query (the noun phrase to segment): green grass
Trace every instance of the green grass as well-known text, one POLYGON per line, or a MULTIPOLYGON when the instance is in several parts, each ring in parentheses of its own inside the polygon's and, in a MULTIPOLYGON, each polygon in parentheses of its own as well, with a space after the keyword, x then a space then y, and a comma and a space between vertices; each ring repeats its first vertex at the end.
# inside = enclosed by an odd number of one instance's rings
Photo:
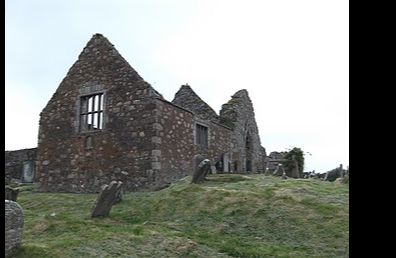
POLYGON ((90 211, 96 195, 90 194, 38 193, 32 188, 26 188, 18 195, 18 201, 24 209, 25 219, 22 247, 15 257, 206 257, 349 257, 349 186, 315 180, 288 179, 284 181, 277 177, 258 175, 211 175, 205 183, 199 185, 189 184, 190 177, 185 178, 158 192, 143 192, 126 194, 123 201, 112 208, 109 217, 90 219, 90 211))

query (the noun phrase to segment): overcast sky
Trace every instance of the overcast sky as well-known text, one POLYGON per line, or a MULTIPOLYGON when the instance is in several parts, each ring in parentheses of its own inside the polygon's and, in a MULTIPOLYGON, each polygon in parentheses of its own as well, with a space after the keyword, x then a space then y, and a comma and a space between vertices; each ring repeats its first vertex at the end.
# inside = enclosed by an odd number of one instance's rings
POLYGON ((167 99, 171 101, 182 84, 188 83, 200 97, 219 113, 222 104, 226 103, 235 92, 241 89, 247 89, 253 102, 262 145, 266 148, 267 154, 273 151, 284 151, 295 146, 307 151, 305 171, 325 172, 341 164, 349 165, 349 2, 344 0, 240 0, 83 0, 5 0, 5 150, 12 150, 36 147, 40 113, 92 35, 96 33, 103 34, 140 75, 167 99))

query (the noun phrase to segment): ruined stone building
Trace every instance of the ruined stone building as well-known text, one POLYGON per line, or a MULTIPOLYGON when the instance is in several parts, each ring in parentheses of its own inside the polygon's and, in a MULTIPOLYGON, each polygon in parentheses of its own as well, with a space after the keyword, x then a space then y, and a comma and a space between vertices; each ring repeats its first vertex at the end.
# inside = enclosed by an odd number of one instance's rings
POLYGON ((265 169, 266 174, 270 174, 272 175, 281 164, 285 161, 285 157, 287 153, 286 151, 282 152, 273 151, 268 155, 265 158, 265 169))
POLYGON ((35 181, 39 182, 43 191, 88 192, 97 192, 102 184, 115 180, 123 181, 126 189, 130 191, 159 189, 180 178, 193 173, 193 156, 199 154, 209 158, 219 172, 244 173, 253 173, 262 172, 264 168, 265 149, 261 146, 252 103, 246 90, 237 91, 228 102, 223 105, 219 115, 194 92, 190 86, 183 84, 171 102, 167 100, 159 93, 136 72, 105 37, 96 33, 89 41, 43 110, 40 115, 35 181))
POLYGON ((14 181, 24 183, 32 183, 34 179, 35 165, 36 158, 37 148, 33 148, 29 149, 24 149, 13 151, 5 151, 5 164, 4 168, 5 174, 5 183, 9 184, 14 181))

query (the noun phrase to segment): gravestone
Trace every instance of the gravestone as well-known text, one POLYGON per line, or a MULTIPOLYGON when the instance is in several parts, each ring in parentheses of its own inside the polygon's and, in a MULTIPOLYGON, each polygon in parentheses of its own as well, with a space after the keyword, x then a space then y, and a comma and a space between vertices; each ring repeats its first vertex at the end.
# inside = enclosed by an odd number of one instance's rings
POLYGON ((205 159, 202 155, 198 154, 194 156, 193 161, 194 169, 197 168, 200 163, 205 159))
POLYGON ((309 178, 313 178, 317 177, 317 175, 314 169, 311 173, 310 171, 309 178))
POLYGON ((124 185, 122 184, 119 190, 116 195, 116 200, 115 198, 114 204, 116 204, 122 201, 124 193, 124 185))
POLYGON ((21 181, 22 179, 22 183, 33 183, 34 173, 34 161, 27 161, 23 162, 23 167, 22 176, 21 181))
POLYGON ((93 206, 92 211, 91 217, 104 217, 108 216, 110 211, 112 207, 119 199, 121 194, 122 188, 122 182, 120 181, 113 181, 108 185, 104 185, 101 187, 101 191, 98 196, 93 206))
POLYGON ((17 197, 19 192, 19 189, 15 189, 8 186, 5 186, 5 200, 10 200, 15 202, 17 201, 17 197))
POLYGON ((194 172, 191 183, 199 183, 205 180, 206 175, 211 171, 211 164, 209 160, 210 159, 204 159, 202 155, 196 155, 194 158, 194 172))
POLYGON ((283 175, 284 172, 285 174, 285 171, 282 165, 283 164, 278 164, 274 172, 273 173, 274 176, 279 176, 283 175))
POLYGON ((342 177, 342 170, 341 172, 339 168, 337 168, 327 172, 324 178, 324 181, 328 181, 332 182, 336 180, 337 178, 342 177))
POLYGON ((348 184, 349 184, 349 170, 350 169, 346 170, 345 174, 342 178, 341 183, 348 184))
POLYGON ((231 164, 230 160, 229 155, 228 153, 225 153, 223 157, 223 170, 221 171, 228 173, 232 172, 231 171, 231 164))
POLYGON ((24 217, 22 207, 18 203, 9 200, 5 200, 5 257, 9 257, 13 254, 20 248, 21 244, 23 229, 24 221, 24 217))
POLYGON ((210 173, 214 175, 218 173, 217 172, 216 167, 212 165, 211 168, 210 173))

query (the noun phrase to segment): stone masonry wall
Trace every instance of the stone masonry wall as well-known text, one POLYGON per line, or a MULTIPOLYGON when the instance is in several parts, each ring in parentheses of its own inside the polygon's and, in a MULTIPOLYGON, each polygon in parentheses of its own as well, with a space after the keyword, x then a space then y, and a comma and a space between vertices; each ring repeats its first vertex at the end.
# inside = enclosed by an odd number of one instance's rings
POLYGON ((25 162, 30 162, 35 163, 36 157, 37 148, 33 148, 29 149, 25 149, 13 151, 5 151, 5 165, 4 169, 5 175, 5 181, 6 183, 10 183, 11 179, 13 179, 19 181, 23 178, 22 177, 23 167, 25 162))
POLYGON ((185 108, 192 111, 195 115, 195 122, 201 123, 208 127, 213 129, 208 131, 211 135, 209 141, 217 131, 222 132, 227 136, 220 140, 212 140, 213 144, 206 150, 197 150, 198 146, 195 146, 195 153, 200 152, 208 153, 205 155, 211 155, 215 163, 220 159, 223 161, 223 171, 244 173, 248 170, 251 172, 264 172, 264 166, 265 150, 261 145, 256 122, 252 103, 246 90, 241 90, 234 94, 229 102, 223 105, 220 116, 192 90, 189 85, 183 85, 176 94, 172 102, 185 108), (217 147, 221 144, 221 150, 217 147))
MULTIPOLYGON (((211 165, 213 166, 219 161, 224 160, 225 155, 225 163, 232 160, 232 136, 233 132, 229 129, 218 123, 213 121, 203 120, 195 116, 195 123, 206 125, 209 129, 209 144, 208 148, 203 148, 197 145, 194 145, 194 155, 200 154, 207 158, 211 161, 211 165)), ((226 163, 227 168, 228 170, 228 167, 226 163)))
POLYGON ((152 169, 151 152, 154 147, 153 140, 157 131, 154 129, 155 117, 155 98, 161 97, 149 84, 145 82, 129 64, 119 54, 108 40, 99 34, 95 34, 81 53, 78 60, 72 67, 43 111, 40 116, 40 122, 37 164, 37 180, 41 185, 40 189, 44 191, 71 192, 99 192, 101 184, 107 184, 114 180, 122 180, 127 190, 136 190, 145 189, 150 183, 150 178, 152 169), (104 108, 103 129, 89 132, 79 132, 79 105, 81 96, 96 93, 104 93, 104 108), (91 137, 92 148, 87 148, 85 144, 87 137, 91 137))
POLYGON ((194 119, 192 129, 195 130, 195 124, 200 124, 208 128, 208 140, 209 144, 208 148, 202 148, 194 143, 195 132, 193 130, 193 137, 194 155, 199 154, 203 155, 205 157, 210 159, 213 165, 220 161, 226 163, 223 171, 229 172, 228 162, 232 160, 231 141, 232 130, 221 124, 220 123, 220 118, 212 108, 195 93, 189 85, 182 85, 176 94, 172 103, 176 104, 193 112, 194 114, 194 119))
POLYGON ((233 130, 233 159, 234 167, 238 168, 233 172, 242 172, 247 171, 247 160, 251 161, 251 172, 256 173, 264 172, 264 166, 265 150, 261 145, 258 129, 255 118, 253 106, 246 90, 240 90, 233 95, 231 100, 222 106, 222 110, 220 112, 220 119, 222 123, 232 128, 233 130))
POLYGON ((156 184, 162 186, 188 175, 192 174, 192 157, 194 156, 193 143, 193 119, 194 115, 190 112, 169 102, 161 100, 157 100, 158 128, 161 140, 154 151, 153 149, 153 154, 158 154, 159 157, 153 157, 153 159, 160 161, 158 175, 156 175, 156 184))
POLYGON ((5 200, 5 257, 8 257, 15 253, 19 248, 21 244, 24 222, 24 217, 22 207, 16 202, 8 200, 5 200))
POLYGON ((164 185, 187 175, 192 175, 194 170, 193 165, 193 157, 198 154, 202 155, 206 158, 210 159, 213 165, 222 158, 222 155, 230 152, 231 148, 231 130, 215 122, 201 119, 191 112, 169 102, 161 100, 157 102, 158 111, 160 126, 161 143, 157 151, 152 151, 160 154, 160 171, 156 178, 158 184, 164 185), (195 144, 195 129, 196 123, 203 125, 208 127, 208 148, 204 148, 195 144))

